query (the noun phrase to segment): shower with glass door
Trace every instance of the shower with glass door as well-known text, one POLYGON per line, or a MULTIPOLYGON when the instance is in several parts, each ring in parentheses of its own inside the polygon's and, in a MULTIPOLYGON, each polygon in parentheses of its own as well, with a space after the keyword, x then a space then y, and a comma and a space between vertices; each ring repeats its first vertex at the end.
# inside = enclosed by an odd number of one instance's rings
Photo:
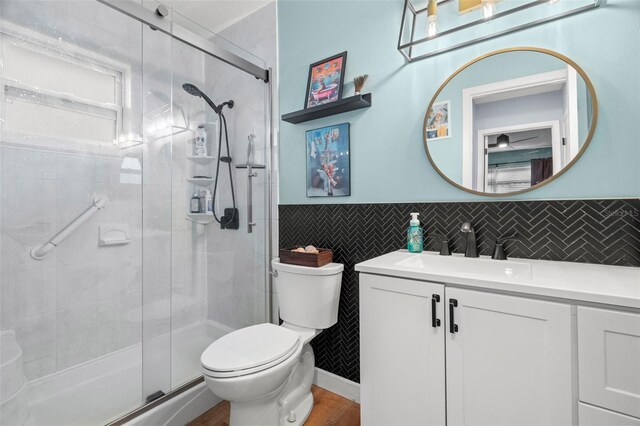
POLYGON ((201 385, 200 355, 209 344, 230 331, 270 319, 269 263, 271 85, 264 61, 236 47, 159 4, 89 0, 32 1, 2 0, 0 7, 1 88, 0 167, 1 184, 0 387, 0 425, 96 425, 133 418, 129 413, 142 411, 181 392, 201 385), (252 167, 247 171, 247 139, 253 143, 252 167), (182 89, 185 82, 200 89, 204 97, 182 89))

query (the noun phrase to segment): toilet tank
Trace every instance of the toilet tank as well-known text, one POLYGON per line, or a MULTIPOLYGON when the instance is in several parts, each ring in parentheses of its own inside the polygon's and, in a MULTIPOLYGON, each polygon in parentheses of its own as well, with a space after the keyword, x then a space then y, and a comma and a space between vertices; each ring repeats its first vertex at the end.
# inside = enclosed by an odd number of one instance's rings
POLYGON ((332 263, 319 268, 300 266, 280 263, 278 258, 271 262, 274 273, 274 280, 280 312, 280 317, 286 322, 301 327, 317 329, 325 329, 337 323, 338 308, 341 288, 342 273, 344 268, 342 264, 332 263))

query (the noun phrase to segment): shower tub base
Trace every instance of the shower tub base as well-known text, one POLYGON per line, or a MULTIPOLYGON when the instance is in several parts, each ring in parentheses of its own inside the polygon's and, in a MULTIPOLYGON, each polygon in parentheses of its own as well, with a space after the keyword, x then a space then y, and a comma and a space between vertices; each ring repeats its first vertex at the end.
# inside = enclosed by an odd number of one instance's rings
MULTIPOLYGON (((142 368, 142 344, 137 344, 132 346, 42 378, 29 382, 29 406, 34 424, 38 426, 53 425, 78 426, 103 425, 139 407, 143 399, 142 368)), ((172 347, 171 381, 174 388, 201 375, 199 363, 201 354, 208 345, 232 330, 212 321, 204 321, 177 330, 163 337, 172 339, 166 343, 172 347)), ((206 385, 200 383, 177 397, 149 411, 128 424, 135 425, 170 425, 175 424, 172 419, 178 420, 194 410, 194 418, 201 414, 195 411, 208 409, 221 401, 206 389, 206 385)))

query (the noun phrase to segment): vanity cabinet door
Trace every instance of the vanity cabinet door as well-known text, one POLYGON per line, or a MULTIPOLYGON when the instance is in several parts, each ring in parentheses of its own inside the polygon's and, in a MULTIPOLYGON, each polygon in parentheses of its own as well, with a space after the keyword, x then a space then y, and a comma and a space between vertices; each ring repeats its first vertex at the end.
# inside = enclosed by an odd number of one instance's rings
POLYGON ((446 287, 447 317, 446 360, 447 382, 447 422, 449 426, 470 425, 514 426, 519 425, 571 425, 573 416, 572 371, 571 306, 564 304, 446 287))
POLYGON ((578 426, 640 426, 640 419, 628 416, 612 411, 578 402, 579 419, 578 426))
POLYGON ((444 285, 365 274, 360 274, 360 328, 361 414, 363 425, 400 425, 404 426, 423 425, 445 425, 445 373, 444 350, 445 323, 444 318, 444 285))
POLYGON ((635 417, 640 418, 640 314, 587 307, 578 307, 578 334, 579 400, 635 417))

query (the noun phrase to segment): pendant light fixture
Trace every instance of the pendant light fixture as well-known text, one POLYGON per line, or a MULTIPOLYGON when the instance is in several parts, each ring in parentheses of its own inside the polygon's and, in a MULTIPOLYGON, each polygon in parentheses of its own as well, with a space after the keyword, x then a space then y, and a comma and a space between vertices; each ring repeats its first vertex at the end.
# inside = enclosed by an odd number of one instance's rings
POLYGON ((496 9, 495 0, 482 0, 482 7, 483 15, 484 19, 490 19, 495 15, 496 11, 496 9))
POLYGON ((438 33, 437 10, 437 0, 429 0, 427 11, 427 37, 434 37, 438 33))

